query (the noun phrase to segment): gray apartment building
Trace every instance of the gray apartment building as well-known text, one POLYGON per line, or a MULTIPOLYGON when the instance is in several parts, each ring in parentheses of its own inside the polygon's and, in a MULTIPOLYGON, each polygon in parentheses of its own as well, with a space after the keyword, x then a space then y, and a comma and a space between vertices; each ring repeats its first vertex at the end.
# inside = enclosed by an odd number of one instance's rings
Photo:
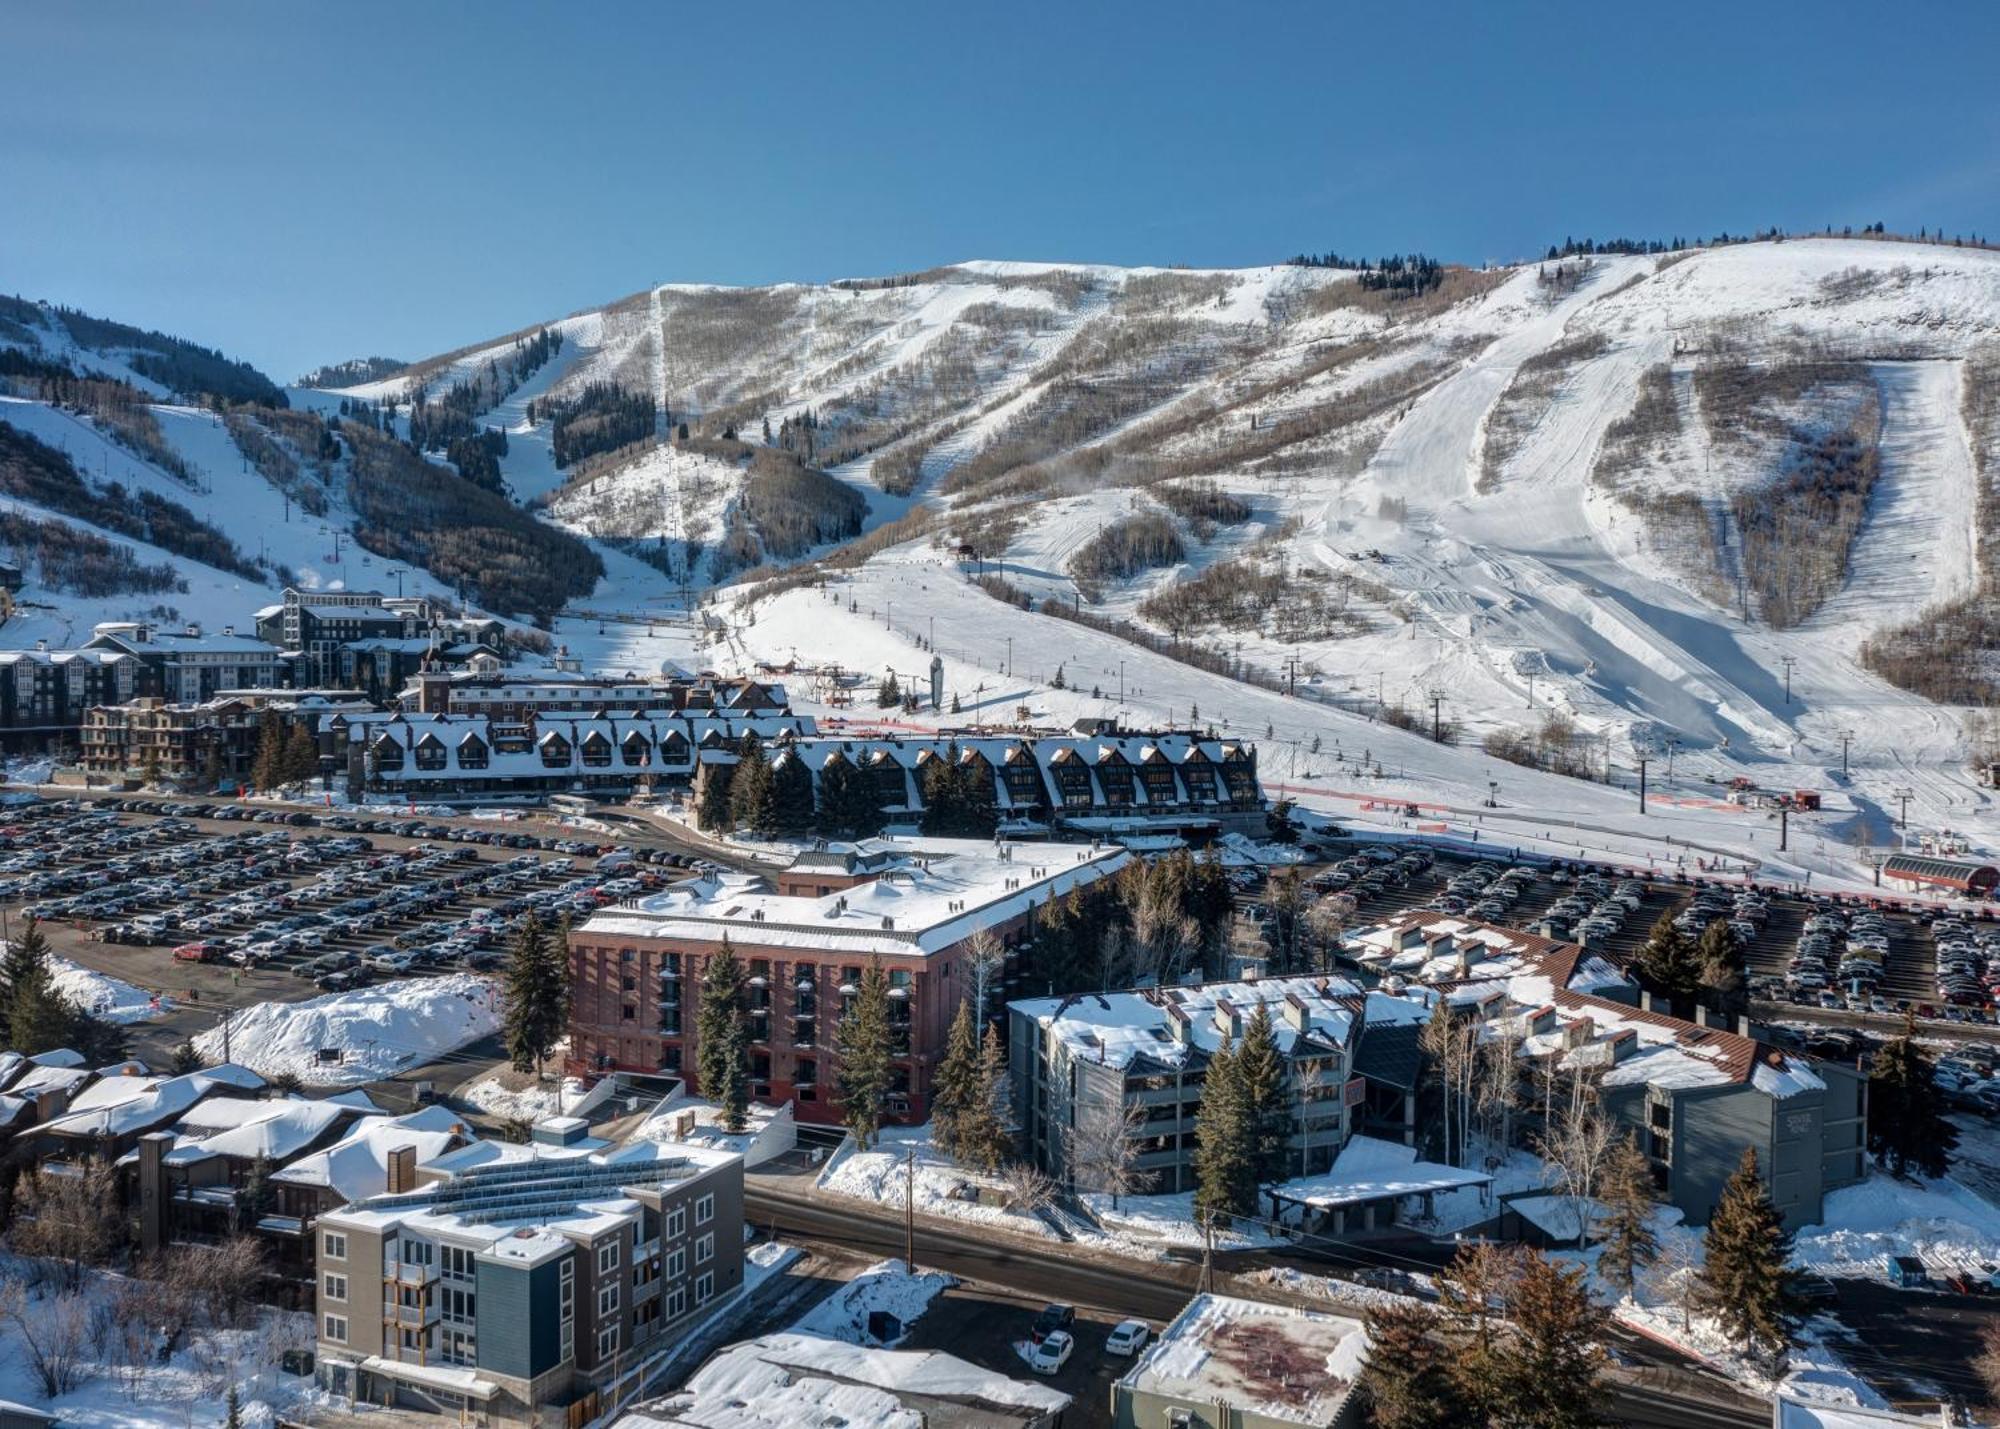
POLYGON ((472 1424, 554 1424, 594 1418, 614 1385, 633 1379, 674 1333, 708 1313, 743 1286, 742 1159, 730 1153, 642 1141, 615 1148, 582 1140, 584 1124, 572 1118, 541 1122, 527 1147, 476 1142, 419 1165, 412 1151, 391 1158, 387 1191, 317 1217, 317 1376, 328 1391, 357 1401, 448 1414, 472 1424))
POLYGON ((1009 1004, 1010 1067, 1015 1111, 1030 1157, 1064 1184, 1089 1191, 1112 1147, 1148 1190, 1173 1193, 1193 1187, 1194 1130, 1209 1060, 1225 1039, 1238 1041, 1260 1002, 1268 1007, 1295 1114, 1287 1141, 1295 1177, 1324 1173, 1351 1135, 1362 1132, 1409 1145, 1415 1134, 1419 1067, 1414 1037, 1428 1013, 1424 1003, 1366 991, 1344 979, 1302 976, 1020 1001, 1009 1004))

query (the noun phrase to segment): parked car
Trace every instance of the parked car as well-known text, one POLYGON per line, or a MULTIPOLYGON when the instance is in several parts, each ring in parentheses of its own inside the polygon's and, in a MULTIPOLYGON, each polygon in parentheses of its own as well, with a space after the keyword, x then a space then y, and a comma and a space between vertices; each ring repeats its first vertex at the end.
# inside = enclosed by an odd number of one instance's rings
POLYGON ((1038 1313, 1031 1327, 1031 1338, 1037 1346, 1050 1334, 1070 1331, 1074 1325, 1076 1313, 1074 1307, 1066 1304, 1048 1304, 1038 1313))
POLYGON ((1053 1330, 1037 1342, 1029 1359, 1030 1368, 1039 1374, 1051 1375, 1060 1371, 1070 1358, 1074 1348, 1073 1338, 1067 1331, 1053 1330))
POLYGON ((174 960, 204 963, 211 961, 214 955, 214 946, 206 942, 197 941, 179 945, 173 949, 172 956, 174 960))
POLYGON ((1111 1331, 1106 1344, 1106 1353, 1128 1357, 1135 1355, 1146 1346, 1150 1338, 1150 1328, 1144 1321, 1130 1319, 1119 1322, 1111 1331))

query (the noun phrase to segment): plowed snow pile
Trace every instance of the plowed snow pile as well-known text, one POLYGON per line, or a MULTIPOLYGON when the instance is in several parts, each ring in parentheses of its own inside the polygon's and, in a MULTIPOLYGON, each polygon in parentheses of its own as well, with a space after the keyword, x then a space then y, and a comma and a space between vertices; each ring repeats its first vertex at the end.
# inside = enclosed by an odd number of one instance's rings
MULTIPOLYGON (((415 979, 324 996, 300 1003, 260 1003, 233 1015, 229 1023, 230 1057, 267 1077, 291 1073, 311 1085, 348 1085, 388 1077, 448 1053, 496 1031, 500 1018, 499 990, 495 980, 467 973, 440 977, 415 979)), ((223 1057, 223 1033, 220 1026, 196 1038, 196 1049, 206 1057, 223 1057)))

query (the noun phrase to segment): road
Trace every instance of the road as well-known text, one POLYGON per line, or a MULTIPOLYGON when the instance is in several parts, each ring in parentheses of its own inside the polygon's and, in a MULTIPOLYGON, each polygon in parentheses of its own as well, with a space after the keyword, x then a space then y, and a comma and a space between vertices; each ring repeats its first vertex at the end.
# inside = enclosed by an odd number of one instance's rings
MULTIPOLYGON (((1201 1267, 1177 1262, 1102 1261, 1054 1246, 1046 1249, 921 1217, 913 1225, 917 1265, 1009 1287, 1037 1297, 1110 1313, 1140 1316, 1159 1324, 1171 1321, 1201 1287, 1201 1267)), ((1769 1426, 1770 1408, 1684 1368, 1649 1342, 1619 1335, 1619 1349, 1629 1358, 1650 1361, 1611 1383, 1611 1409, 1620 1422, 1649 1429, 1769 1426)), ((775 1227, 778 1238, 793 1242, 816 1242, 898 1259, 905 1254, 906 1232, 903 1221, 852 1201, 835 1206, 779 1187, 770 1176, 753 1176, 746 1181, 746 1216, 762 1231, 775 1227)), ((1283 1256, 1257 1252, 1216 1256, 1218 1273, 1296 1262, 1283 1256)))

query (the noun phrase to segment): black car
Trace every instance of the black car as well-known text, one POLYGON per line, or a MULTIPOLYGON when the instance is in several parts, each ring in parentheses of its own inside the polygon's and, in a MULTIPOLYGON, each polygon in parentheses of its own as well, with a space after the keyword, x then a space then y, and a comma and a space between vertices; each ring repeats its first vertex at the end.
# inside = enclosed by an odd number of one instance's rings
POLYGON ((1038 1346, 1045 1337, 1056 1331, 1073 1331, 1076 1313, 1074 1307, 1066 1304, 1048 1304, 1038 1313, 1031 1327, 1031 1339, 1038 1346))

